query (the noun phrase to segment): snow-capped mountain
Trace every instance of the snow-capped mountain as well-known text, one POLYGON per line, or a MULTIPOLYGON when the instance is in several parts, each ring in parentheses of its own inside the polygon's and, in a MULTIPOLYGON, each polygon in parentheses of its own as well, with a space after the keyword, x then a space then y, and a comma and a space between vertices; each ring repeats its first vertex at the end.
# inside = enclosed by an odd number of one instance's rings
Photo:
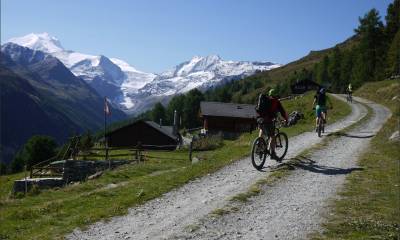
POLYGON ((153 95, 168 95, 186 92, 194 88, 207 88, 215 85, 221 82, 221 80, 228 78, 237 77, 235 78, 241 77, 255 73, 257 71, 265 71, 280 66, 269 62, 255 64, 251 62, 246 62, 242 61, 238 62, 232 61, 224 61, 217 55, 211 55, 206 57, 196 56, 189 61, 183 63, 170 70, 163 73, 158 76, 151 82, 138 91, 142 93, 146 92, 153 95))
POLYGON ((64 50, 61 44, 57 38, 51 36, 47 33, 43 33, 37 34, 32 33, 22 37, 18 37, 9 39, 8 42, 11 42, 17 44, 21 46, 27 47, 35 50, 39 50, 48 53, 58 52, 64 50))
POLYGON ((34 50, 39 50, 52 55, 60 60, 74 75, 83 79, 87 82, 101 95, 106 96, 124 109, 128 109, 132 107, 130 99, 125 96, 125 92, 134 92, 147 83, 154 79, 155 75, 151 73, 147 73, 139 71, 122 60, 115 58, 110 59, 102 55, 97 56, 66 50, 62 46, 58 39, 49 35, 48 33, 44 33, 36 34, 32 33, 19 38, 13 38, 8 41, 34 50))
POLYGON ((228 61, 222 60, 218 55, 212 55, 204 57, 200 56, 195 56, 190 60, 182 63, 169 70, 159 74, 148 73, 137 70, 126 62, 117 58, 108 58, 102 55, 98 56, 79 53, 73 51, 65 50, 58 39, 49 35, 48 33, 34 34, 33 33, 19 38, 13 38, 8 41, 22 46, 37 50, 41 50, 58 58, 65 66, 69 68, 74 75, 83 79, 87 82, 100 94, 108 97, 117 105, 126 112, 136 114, 149 108, 157 101, 164 101, 176 94, 184 93, 194 88, 205 89, 223 83, 228 80, 233 79, 238 79, 253 74, 257 71, 264 71, 281 66, 268 62, 228 61))
POLYGON ((165 100, 170 98, 174 95, 184 93, 196 88, 204 90, 217 85, 222 84, 226 81, 234 79, 240 79, 246 76, 253 74, 257 71, 265 71, 281 66, 268 62, 226 61, 222 60, 218 55, 212 55, 204 57, 195 56, 190 60, 178 65, 172 69, 164 72, 155 77, 154 80, 146 84, 136 93, 126 93, 134 102, 135 110, 140 112, 146 110, 156 102, 159 101, 165 102, 165 100))

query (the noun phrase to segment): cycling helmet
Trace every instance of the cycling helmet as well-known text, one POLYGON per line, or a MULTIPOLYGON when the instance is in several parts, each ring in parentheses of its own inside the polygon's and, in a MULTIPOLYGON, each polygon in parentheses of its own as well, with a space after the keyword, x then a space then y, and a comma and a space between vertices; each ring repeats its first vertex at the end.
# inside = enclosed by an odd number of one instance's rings
POLYGON ((320 94, 324 94, 326 91, 326 89, 325 88, 321 88, 319 91, 320 94))
POLYGON ((272 88, 272 89, 269 90, 269 96, 273 97, 277 97, 278 95, 277 91, 276 90, 272 88))

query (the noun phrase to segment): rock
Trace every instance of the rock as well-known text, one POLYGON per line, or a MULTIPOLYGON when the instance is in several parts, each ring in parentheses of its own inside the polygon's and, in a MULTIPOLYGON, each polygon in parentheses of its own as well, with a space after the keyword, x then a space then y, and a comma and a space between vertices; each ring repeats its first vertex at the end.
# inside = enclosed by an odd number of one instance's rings
POLYGON ((392 141, 400 141, 400 137, 399 130, 395 131, 390 137, 389 140, 392 141))
POLYGON ((89 176, 88 179, 89 180, 95 179, 99 177, 103 174, 103 171, 98 171, 100 172, 96 172, 95 174, 89 176))
POLYGON ((195 157, 192 158, 192 163, 198 163, 199 162, 199 158, 195 157))

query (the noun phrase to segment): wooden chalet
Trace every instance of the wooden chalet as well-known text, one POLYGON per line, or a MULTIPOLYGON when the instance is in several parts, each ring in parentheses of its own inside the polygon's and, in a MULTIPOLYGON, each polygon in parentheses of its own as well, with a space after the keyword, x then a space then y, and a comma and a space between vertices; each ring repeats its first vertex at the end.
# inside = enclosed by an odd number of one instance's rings
POLYGON ((303 81, 298 81, 295 83, 291 85, 291 90, 293 94, 302 94, 308 91, 313 90, 318 90, 321 86, 321 85, 313 81, 309 80, 301 80, 303 81))
POLYGON ((257 125, 256 120, 256 116, 255 105, 245 104, 226 103, 216 102, 206 102, 204 101, 200 103, 200 115, 203 120, 203 127, 207 132, 214 133, 222 132, 225 133, 235 133, 250 132, 256 129, 257 125))
POLYGON ((133 123, 115 130, 111 132, 107 133, 108 147, 134 147, 140 145, 145 149, 157 149, 174 150, 179 144, 181 138, 177 130, 172 126, 162 126, 152 121, 146 121, 140 120, 133 123))

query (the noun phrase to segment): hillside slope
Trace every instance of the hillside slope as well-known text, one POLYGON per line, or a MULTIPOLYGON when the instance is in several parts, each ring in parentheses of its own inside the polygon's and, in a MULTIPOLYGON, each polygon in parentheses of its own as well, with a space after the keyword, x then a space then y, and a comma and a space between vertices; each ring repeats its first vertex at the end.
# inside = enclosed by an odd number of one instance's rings
POLYGON ((67 116, 49 103, 48 99, 41 94, 25 79, 17 75, 0 63, 0 95, 1 99, 0 103, 1 127, 1 159, 6 163, 11 160, 14 154, 32 135, 39 134, 49 135, 60 141, 64 140, 73 133, 81 132, 83 128, 70 120, 67 116))
MULTIPOLYGON (((104 117, 103 108, 104 101, 87 83, 73 75, 59 60, 40 51, 36 51, 13 44, 2 45, 0 71, 1 69, 2 95, 2 129, 2 146, 9 150, 2 150, 8 153, 3 157, 8 163, 11 152, 15 151, 30 137, 34 134, 43 134, 52 136, 60 143, 66 140, 68 136, 82 132, 86 129, 94 131, 103 126, 104 117)), ((112 115, 109 121, 121 120, 127 116, 122 111, 112 108, 112 115)))

